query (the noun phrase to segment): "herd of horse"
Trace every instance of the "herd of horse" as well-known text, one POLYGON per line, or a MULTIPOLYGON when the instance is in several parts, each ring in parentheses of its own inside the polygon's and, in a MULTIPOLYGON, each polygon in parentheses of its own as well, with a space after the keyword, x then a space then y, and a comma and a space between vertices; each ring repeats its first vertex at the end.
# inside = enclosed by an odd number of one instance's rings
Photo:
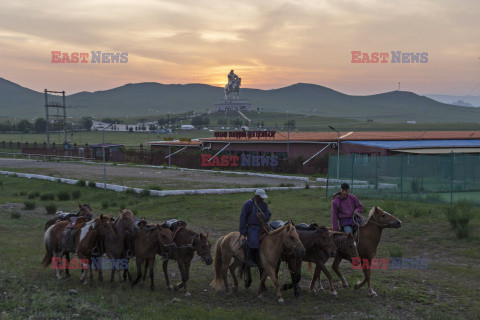
MULTIPOLYGON (((186 223, 176 220, 172 223, 150 224, 143 220, 136 219, 129 209, 119 210, 119 215, 115 220, 108 215, 102 215, 94 219, 90 205, 79 205, 79 213, 55 217, 46 222, 44 240, 46 251, 42 264, 44 268, 48 267, 54 259, 66 258, 70 262, 70 253, 76 254, 82 262, 80 282, 87 285, 87 274, 93 282, 92 257, 115 259, 136 259, 137 277, 133 280, 127 267, 121 272, 120 268, 111 268, 110 281, 114 281, 116 272, 120 282, 129 280, 133 287, 141 280, 145 281, 148 269, 150 269, 150 288, 154 291, 154 263, 157 254, 161 257, 167 288, 171 290, 183 289, 186 296, 190 295, 187 289, 187 283, 192 260, 196 252, 206 265, 214 264, 215 279, 210 284, 217 292, 223 289, 225 293, 238 290, 238 278, 244 278, 246 289, 252 284, 251 270, 245 264, 245 254, 242 246, 244 238, 239 232, 232 232, 219 238, 216 242, 214 259, 212 258, 209 234, 198 233, 186 227, 186 223), (168 274, 168 263, 171 259, 176 261, 181 275, 181 281, 172 288, 168 274), (233 280, 233 288, 228 285, 228 270, 233 280)), ((325 265, 329 258, 333 258, 332 268, 340 279, 344 288, 350 287, 339 269, 340 262, 345 259, 351 262, 355 258, 371 263, 375 255, 384 228, 401 228, 401 221, 378 207, 373 207, 364 224, 358 225, 354 234, 333 231, 329 228, 315 224, 295 226, 292 221, 280 224, 270 223, 271 229, 262 236, 259 252, 260 274, 259 297, 263 297, 267 276, 273 281, 279 303, 284 303, 281 291, 293 288, 295 297, 299 297, 299 286, 303 262, 316 266, 309 287, 313 292, 323 288, 319 277, 322 271, 328 279, 330 294, 337 295, 331 275, 325 265), (291 282, 280 287, 278 277, 281 261, 286 262, 291 278, 291 282)), ((370 283, 370 268, 363 268, 364 280, 354 285, 354 289, 358 289, 367 283, 370 295, 377 296, 370 283)), ((69 277, 69 268, 55 268, 57 278, 61 280, 63 269, 69 277)), ((103 281, 102 268, 98 268, 98 280, 103 281)))

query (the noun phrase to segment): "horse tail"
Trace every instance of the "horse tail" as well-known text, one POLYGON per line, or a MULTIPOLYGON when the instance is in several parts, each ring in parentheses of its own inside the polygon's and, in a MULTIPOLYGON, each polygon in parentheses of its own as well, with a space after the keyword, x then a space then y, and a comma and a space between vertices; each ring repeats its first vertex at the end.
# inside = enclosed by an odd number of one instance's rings
POLYGON ((42 264, 43 268, 46 268, 52 261, 53 253, 51 249, 49 248, 51 247, 50 244, 51 234, 50 234, 54 225, 51 225, 46 231, 44 237, 44 242, 46 250, 46 253, 43 259, 42 264))
POLYGON ((214 259, 214 263, 215 277, 213 281, 211 282, 210 286, 216 290, 216 291, 220 291, 223 281, 223 277, 222 272, 223 262, 222 258, 221 245, 224 238, 224 235, 217 240, 216 245, 214 259))

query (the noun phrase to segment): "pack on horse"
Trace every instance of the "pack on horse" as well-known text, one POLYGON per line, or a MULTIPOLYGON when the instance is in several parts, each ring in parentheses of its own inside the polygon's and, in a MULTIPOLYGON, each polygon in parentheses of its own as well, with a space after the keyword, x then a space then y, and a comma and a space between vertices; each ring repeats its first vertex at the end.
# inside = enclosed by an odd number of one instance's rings
MULTIPOLYGON (((81 222, 78 225, 77 222, 83 218, 79 217, 72 227, 72 222, 61 221, 49 227, 46 231, 44 237, 44 243, 47 250, 42 262, 44 269, 52 262, 52 258, 58 258, 67 257, 68 262, 70 262, 69 253, 76 253, 80 259, 87 259, 90 263, 92 254, 92 249, 99 238, 104 237, 113 227, 109 225, 111 217, 102 215, 100 217, 87 223, 81 222)), ((82 283, 86 284, 86 280, 85 276, 86 270, 82 269, 82 276, 80 279, 82 283)), ((57 279, 61 279, 61 275, 62 269, 56 268, 57 279)), ((69 277, 69 269, 66 267, 66 273, 69 277)))
MULTIPOLYGON (((176 285, 173 289, 178 290, 183 287, 185 296, 191 296, 187 289, 187 282, 189 278, 189 272, 192 260, 196 252, 201 259, 208 265, 212 264, 213 260, 211 254, 211 245, 208 239, 209 237, 209 232, 205 235, 197 233, 191 230, 186 228, 186 222, 175 220, 169 220, 164 226, 174 231, 173 240, 176 245, 177 249, 172 258, 172 260, 176 260, 181 274, 182 281, 176 285)), ((168 260, 163 262, 163 269, 167 288, 171 289, 168 273, 168 260)))
MULTIPOLYGON (((336 248, 335 256, 332 268, 334 271, 340 278, 344 287, 344 288, 348 288, 345 278, 340 274, 339 269, 339 265, 342 259, 345 259, 352 262, 352 258, 358 257, 358 253, 356 243, 353 234, 349 233, 345 233, 336 231, 330 231, 336 248)), ((336 296, 336 291, 332 281, 331 273, 324 267, 320 270, 316 266, 313 277, 310 283, 310 290, 316 293, 315 283, 318 278, 319 283, 319 291, 324 289, 320 280, 321 270, 325 273, 329 282, 330 292, 336 296)), ((326 263, 330 256, 324 252, 320 252, 318 259, 324 264, 326 263)))
MULTIPOLYGON (((268 232, 262 239, 259 250, 259 257, 261 266, 263 269, 260 285, 258 291, 259 298, 263 297, 263 292, 267 275, 271 279, 276 289, 278 302, 282 303, 284 302, 276 275, 276 268, 282 252, 286 252, 295 254, 301 257, 305 254, 305 248, 300 240, 293 224, 290 222, 284 226, 276 230, 268 232)), ((232 232, 227 235, 218 239, 216 244, 214 264, 215 274, 215 278, 210 284, 215 290, 220 291, 223 283, 225 288, 225 292, 228 293, 229 289, 227 278, 227 273, 229 269, 234 282, 234 291, 238 287, 238 283, 235 273, 236 268, 240 267, 245 261, 245 254, 242 245, 243 236, 238 232, 232 232), (233 264, 230 264, 232 258, 234 258, 233 264)))
MULTIPOLYGON (((382 232, 384 228, 392 228, 399 229, 402 225, 401 221, 393 215, 388 213, 376 205, 370 211, 367 220, 363 224, 356 220, 357 230, 355 233, 355 237, 356 241, 358 254, 362 262, 367 259, 369 266, 376 253, 376 250, 381 239, 382 232)), ((362 287, 366 283, 368 283, 368 288, 371 296, 377 296, 376 292, 372 289, 370 282, 370 268, 362 268, 364 273, 364 280, 354 285, 354 289, 356 290, 362 287)), ((344 287, 348 287, 348 284, 342 274, 338 270, 337 274, 342 280, 344 287)), ((338 264, 339 264, 344 257, 339 257, 338 264)))
POLYGON ((59 221, 69 221, 71 217, 76 217, 83 216, 85 220, 85 222, 91 221, 93 216, 92 213, 92 209, 89 204, 86 204, 82 205, 78 202, 79 212, 75 214, 73 213, 63 213, 59 215, 48 220, 45 226, 45 230, 46 230, 52 225, 59 221))
MULTIPOLYGON (((299 283, 301 279, 302 260, 316 265, 315 269, 316 273, 320 270, 328 272, 324 264, 325 262, 322 258, 323 256, 330 257, 334 256, 336 249, 333 239, 327 228, 323 226, 319 226, 315 223, 309 225, 301 223, 295 227, 299 237, 305 249, 305 257, 299 257, 290 253, 282 253, 281 257, 281 261, 285 261, 290 271, 291 279, 291 283, 282 286, 282 290, 293 288, 295 297, 299 297, 299 283)), ((276 229, 285 223, 281 221, 275 221, 270 223, 270 228, 276 229)), ((280 264, 279 260, 276 270, 276 274, 278 275, 280 264)), ((334 288, 330 290, 332 294, 337 295, 334 288)))
POLYGON ((147 224, 146 220, 141 220, 138 224, 140 230, 138 235, 135 239, 135 253, 137 269, 137 278, 132 282, 132 286, 136 285, 142 276, 142 265, 145 260, 145 276, 149 267, 150 269, 150 281, 151 279, 150 287, 153 292, 154 288, 154 263, 156 254, 159 254, 165 260, 172 258, 176 251, 176 246, 173 240, 173 235, 170 229, 159 224, 153 225, 147 224))
MULTIPOLYGON (((127 236, 136 237, 139 232, 139 228, 136 223, 134 214, 128 209, 123 210, 119 209, 119 216, 112 224, 113 227, 112 232, 105 236, 102 243, 102 249, 100 254, 105 253, 108 258, 117 260, 118 259, 128 259, 126 241, 127 236)), ((122 283, 125 279, 121 277, 120 271, 112 267, 110 282, 114 281, 115 270, 118 272, 119 281, 122 283)), ((131 276, 127 267, 126 271, 131 281, 131 276)), ((99 270, 99 271, 101 275, 101 270, 99 270)))

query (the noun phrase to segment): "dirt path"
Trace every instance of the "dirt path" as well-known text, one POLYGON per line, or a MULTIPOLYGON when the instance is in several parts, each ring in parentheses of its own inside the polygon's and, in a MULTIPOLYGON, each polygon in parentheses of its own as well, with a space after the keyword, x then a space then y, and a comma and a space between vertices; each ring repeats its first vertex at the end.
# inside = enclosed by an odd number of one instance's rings
MULTIPOLYGON (((126 185, 130 187, 142 187, 154 185, 160 186, 164 189, 185 189, 218 188, 253 187, 266 186, 279 186, 281 183, 298 186, 304 186, 306 182, 276 178, 271 178, 218 173, 187 171, 183 171, 171 169, 148 168, 140 167, 116 166, 107 166, 107 183, 126 185)), ((0 159, 0 166, 3 170, 47 175, 66 178, 92 180, 99 182, 103 181, 103 166, 91 164, 83 164, 63 162, 49 162, 18 159, 0 159)))

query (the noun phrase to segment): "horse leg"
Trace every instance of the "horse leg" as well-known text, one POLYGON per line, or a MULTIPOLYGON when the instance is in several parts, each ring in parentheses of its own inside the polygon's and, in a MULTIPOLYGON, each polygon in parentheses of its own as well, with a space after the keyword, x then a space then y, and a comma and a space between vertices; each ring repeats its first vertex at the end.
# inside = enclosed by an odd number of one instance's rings
MULTIPOLYGON (((314 293, 318 292, 317 291, 315 288, 315 284, 318 277, 319 280, 320 274, 320 267, 318 263, 316 263, 315 267, 314 274, 310 283, 309 289, 314 293)), ((323 291, 323 286, 322 289, 323 291)))
POLYGON ((333 263, 332 266, 333 271, 337 274, 337 275, 340 279, 344 288, 349 288, 349 286, 344 276, 340 273, 339 268, 340 263, 342 259, 341 258, 337 258, 337 256, 336 255, 333 263))
POLYGON ((324 274, 326 275, 329 282, 330 292, 332 295, 337 296, 337 293, 335 289, 334 285, 332 281, 332 277, 330 273, 323 263, 320 263, 320 267, 324 274))
MULTIPOLYGON (((188 292, 187 287, 187 282, 189 278, 189 271, 191 263, 191 260, 187 260, 185 263, 185 278, 182 278, 184 290, 184 294, 185 296, 189 296, 192 295, 188 292)), ((226 274, 227 270, 225 273, 226 274)))
POLYGON ((259 276, 261 277, 260 282, 260 283, 258 291, 258 298, 263 298, 263 292, 265 288, 265 284, 267 276, 267 274, 268 273, 264 272, 259 276))
POLYGON ((133 287, 134 286, 138 283, 142 276, 142 267, 143 259, 137 256, 136 260, 137 270, 137 276, 135 280, 131 282, 131 286, 133 287))
POLYGON ((68 263, 66 268, 65 271, 66 277, 70 277, 69 267, 70 265, 70 255, 68 251, 65 254, 66 258, 68 263))
MULTIPOLYGON (((290 283, 284 284, 281 288, 282 291, 285 291, 289 289, 293 288, 293 274, 291 274, 291 276, 292 282, 290 283)), ((279 261, 276 266, 275 273, 278 280, 279 268, 280 270, 281 261, 279 261)))
POLYGON ((279 283, 275 273, 275 268, 269 265, 267 265, 265 269, 265 274, 268 274, 270 277, 275 287, 277 295, 278 301, 280 303, 284 303, 284 300, 281 294, 279 283))
POLYGON ((155 258, 153 258, 149 260, 150 273, 150 277, 151 283, 150 285, 151 291, 154 291, 154 266, 155 258))
POLYGON ((371 266, 371 259, 368 259, 368 264, 367 267, 363 268, 363 270, 365 277, 363 281, 356 284, 354 288, 355 290, 360 288, 367 282, 369 291, 371 296, 374 297, 378 296, 376 292, 371 288, 370 279, 370 269, 368 266, 371 266))
POLYGON ((181 275, 182 281, 175 285, 174 290, 178 290, 182 288, 185 285, 187 277, 185 267, 186 269, 185 262, 183 261, 179 261, 181 260, 177 261, 178 265, 181 275))
POLYGON ((63 253, 61 252, 53 252, 53 258, 51 259, 60 259, 60 265, 56 267, 55 272, 56 270, 56 276, 59 281, 62 277, 61 272, 62 274, 62 267, 63 263, 61 259, 62 259, 63 255, 63 253))
POLYGON ((233 292, 236 292, 238 287, 238 280, 235 274, 235 270, 240 266, 240 261, 236 259, 234 259, 234 261, 229 267, 230 273, 232 277, 234 285, 232 289, 233 292))
POLYGON ((244 285, 245 289, 248 289, 251 285, 252 281, 252 277, 250 268, 246 266, 245 265, 246 270, 244 272, 243 270, 241 271, 245 273, 244 274, 245 278, 244 281, 244 285))
POLYGON ((164 272, 165 282, 166 280, 166 287, 171 291, 173 290, 172 285, 171 287, 170 282, 168 274, 168 260, 164 261, 163 261, 162 267, 164 272))
POLYGON ((148 260, 145 261, 144 271, 142 279, 143 282, 147 281, 146 280, 146 276, 148 268, 148 260))
POLYGON ((300 260, 294 260, 293 266, 292 264, 290 268, 294 270, 295 271, 290 273, 293 287, 294 291, 294 295, 297 299, 298 298, 300 294, 300 288, 299 284, 301 279, 301 271, 302 261, 300 260))

